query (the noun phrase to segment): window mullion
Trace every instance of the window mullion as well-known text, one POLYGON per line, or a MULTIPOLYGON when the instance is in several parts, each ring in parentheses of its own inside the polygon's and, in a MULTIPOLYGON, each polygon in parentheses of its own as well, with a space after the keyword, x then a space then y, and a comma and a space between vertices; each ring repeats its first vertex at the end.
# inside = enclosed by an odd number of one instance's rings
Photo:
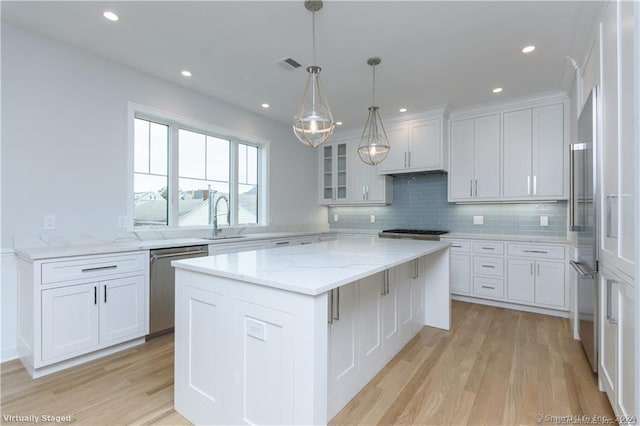
POLYGON ((229 196, 230 200, 230 214, 231 212, 230 221, 231 225, 237 225, 239 220, 238 217, 239 206, 238 199, 239 190, 238 181, 239 177, 238 156, 238 145, 237 141, 230 141, 230 192, 229 196))
POLYGON ((179 160, 179 139, 178 135, 179 129, 175 123, 170 123, 170 133, 169 144, 170 148, 169 165, 169 180, 168 184, 169 202, 169 219, 168 224, 170 228, 175 228, 179 227, 179 160))

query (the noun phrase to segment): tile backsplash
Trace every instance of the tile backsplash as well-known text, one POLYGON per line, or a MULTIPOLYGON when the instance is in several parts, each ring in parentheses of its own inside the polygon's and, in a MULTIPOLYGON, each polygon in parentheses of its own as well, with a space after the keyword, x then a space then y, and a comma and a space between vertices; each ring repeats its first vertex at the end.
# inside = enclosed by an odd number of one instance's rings
POLYGON ((463 233, 534 235, 554 237, 567 237, 567 213, 568 203, 564 201, 552 203, 494 204, 481 204, 473 205, 447 203, 447 176, 444 172, 395 176, 393 186, 393 204, 388 206, 364 206, 332 207, 328 209, 330 227, 336 229, 377 229, 404 228, 446 230, 450 232, 463 233), (483 216, 483 225, 473 225, 473 216, 483 216), (548 216, 548 226, 540 226, 540 216, 548 216), (375 215, 375 223, 371 223, 371 215, 375 215), (338 215, 338 221, 334 222, 334 215, 338 215))

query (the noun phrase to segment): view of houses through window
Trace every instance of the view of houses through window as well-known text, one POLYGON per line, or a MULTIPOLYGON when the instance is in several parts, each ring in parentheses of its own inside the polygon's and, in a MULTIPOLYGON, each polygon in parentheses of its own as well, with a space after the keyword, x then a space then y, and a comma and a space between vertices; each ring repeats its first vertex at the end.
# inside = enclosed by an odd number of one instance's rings
POLYGON ((259 193, 260 147, 251 144, 219 137, 203 132, 184 128, 177 123, 163 123, 136 117, 134 124, 134 226, 159 226, 180 227, 212 225, 216 213, 219 225, 238 225, 259 223, 259 193), (177 208, 170 208, 175 203, 177 208))

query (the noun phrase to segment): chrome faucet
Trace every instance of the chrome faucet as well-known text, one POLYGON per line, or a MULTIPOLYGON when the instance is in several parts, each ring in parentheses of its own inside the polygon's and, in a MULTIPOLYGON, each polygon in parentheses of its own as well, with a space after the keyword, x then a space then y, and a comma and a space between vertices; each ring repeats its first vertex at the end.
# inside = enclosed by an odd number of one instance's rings
POLYGON ((213 206, 213 238, 217 237, 217 234, 222 230, 218 226, 218 203, 223 199, 225 200, 227 207, 226 216, 227 214, 227 225, 231 224, 230 223, 230 207, 228 197, 224 195, 219 195, 213 206))

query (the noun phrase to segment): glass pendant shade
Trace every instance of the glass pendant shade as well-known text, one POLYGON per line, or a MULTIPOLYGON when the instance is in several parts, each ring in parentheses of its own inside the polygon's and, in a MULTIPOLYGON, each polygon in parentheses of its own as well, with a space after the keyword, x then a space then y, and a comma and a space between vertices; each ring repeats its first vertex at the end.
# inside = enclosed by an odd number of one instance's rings
POLYGON ((309 66, 307 70, 309 74, 305 89, 303 99, 299 111, 294 117, 293 130, 297 138, 305 145, 311 147, 317 147, 326 141, 331 135, 335 128, 335 123, 328 104, 322 92, 322 86, 319 74, 322 68, 316 66, 309 66))
POLYGON ((379 112, 379 107, 375 106, 368 107, 369 113, 360 141, 358 149, 358 155, 363 162, 370 165, 376 165, 383 161, 388 155, 390 148, 387 135, 382 123, 379 112))

